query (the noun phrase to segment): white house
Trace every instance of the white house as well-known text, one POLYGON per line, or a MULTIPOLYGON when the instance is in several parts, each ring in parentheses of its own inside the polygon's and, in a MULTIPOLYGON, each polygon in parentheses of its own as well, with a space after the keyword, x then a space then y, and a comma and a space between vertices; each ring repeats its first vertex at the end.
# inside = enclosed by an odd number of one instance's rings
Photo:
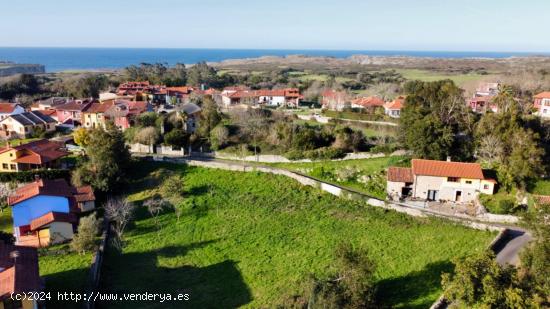
POLYGON ((478 163, 469 163, 431 160, 413 159, 411 168, 390 167, 388 170, 387 193, 390 198, 395 200, 400 198, 409 197, 432 201, 450 201, 460 203, 465 203, 473 201, 479 193, 489 194, 493 194, 496 181, 485 176, 481 167, 478 163))
POLYGON ((387 102, 384 106, 385 114, 393 118, 399 118, 401 113, 401 109, 402 109, 405 103, 405 97, 401 96, 400 96, 390 102, 387 102))
POLYGON ((18 104, 14 103, 0 102, 0 120, 2 120, 12 115, 20 114, 25 112, 24 108, 18 104))
POLYGON ((47 132, 55 131, 57 121, 51 117, 44 114, 38 111, 31 111, 19 114, 11 115, 0 121, 0 136, 8 138, 14 137, 19 138, 29 137, 34 131, 40 128, 47 132))
POLYGON ((536 110, 535 114, 542 118, 549 119, 550 119, 550 91, 546 91, 548 92, 543 92, 538 94, 535 96, 534 107, 536 110))

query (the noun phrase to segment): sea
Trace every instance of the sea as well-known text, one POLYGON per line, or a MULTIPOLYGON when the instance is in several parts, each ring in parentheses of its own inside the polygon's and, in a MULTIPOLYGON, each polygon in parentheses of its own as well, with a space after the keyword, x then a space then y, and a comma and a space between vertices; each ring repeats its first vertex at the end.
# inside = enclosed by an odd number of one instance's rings
POLYGON ((168 65, 173 65, 177 63, 192 64, 202 61, 211 62, 217 62, 230 59, 236 59, 253 58, 265 56, 283 56, 294 55, 323 56, 339 58, 345 58, 355 55, 432 57, 437 58, 503 58, 517 56, 526 56, 541 55, 550 56, 550 53, 508 52, 443 51, 350 50, 302 50, 280 49, 265 50, 259 49, 203 49, 181 48, 68 48, 46 47, 0 47, 0 61, 9 61, 17 63, 43 64, 48 72, 53 72, 87 70, 111 70, 123 68, 132 64, 149 63, 164 63, 168 65))

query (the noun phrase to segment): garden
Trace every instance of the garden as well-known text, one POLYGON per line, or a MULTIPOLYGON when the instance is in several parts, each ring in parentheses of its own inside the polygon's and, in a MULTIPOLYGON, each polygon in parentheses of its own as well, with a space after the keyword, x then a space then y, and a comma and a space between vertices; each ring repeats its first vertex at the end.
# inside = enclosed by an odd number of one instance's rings
MULTIPOLYGON (((494 237, 494 233, 469 229, 440 219, 430 218, 414 218, 390 211, 368 207, 363 202, 340 199, 314 188, 303 186, 282 176, 259 173, 234 172, 161 163, 142 162, 134 170, 127 194, 129 199, 138 205, 134 221, 125 234, 122 252, 109 248, 105 258, 101 284, 102 290, 112 292, 189 293, 190 299, 185 305, 191 307, 287 307, 304 303, 308 290, 308 280, 312 275, 321 276, 333 270, 334 248, 345 241, 355 248, 367 251, 369 256, 376 264, 377 297, 383 307, 426 308, 441 294, 440 274, 452 270, 451 259, 482 251, 494 237), (174 175, 180 175, 184 192, 183 201, 154 217, 149 213, 143 203, 162 192, 163 183, 174 175)), ((126 302, 116 304, 117 308, 181 308, 181 303, 126 302)))

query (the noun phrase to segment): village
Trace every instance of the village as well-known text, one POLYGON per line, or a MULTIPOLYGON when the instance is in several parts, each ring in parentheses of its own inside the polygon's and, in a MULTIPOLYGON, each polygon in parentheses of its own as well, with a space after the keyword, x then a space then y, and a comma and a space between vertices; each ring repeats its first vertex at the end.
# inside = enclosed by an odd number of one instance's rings
MULTIPOLYGON (((70 171, 75 168, 74 162, 66 159, 85 155, 82 137, 113 126, 124 134, 137 129, 132 135, 143 137, 124 142, 134 156, 176 160, 208 157, 212 160, 223 160, 222 156, 208 139, 191 138, 201 126, 201 121, 212 121, 212 115, 204 116, 203 108, 217 115, 240 113, 251 118, 250 110, 267 110, 284 115, 285 122, 299 120, 316 123, 331 123, 331 119, 344 120, 350 123, 363 121, 384 126, 397 126, 411 94, 399 94, 390 99, 377 96, 361 97, 342 90, 323 89, 319 102, 307 102, 298 88, 254 89, 239 85, 216 89, 205 84, 195 85, 168 86, 141 81, 125 81, 112 91, 100 93, 97 98, 50 97, 37 100, 29 106, 8 102, 0 102, 0 133, 5 143, 0 150, 0 173, 25 173, 25 181, 3 188, 5 202, 10 211, 3 211, 2 216, 11 215, 13 242, 5 235, 0 250, 1 308, 40 308, 44 303, 27 299, 16 301, 10 298, 12 294, 44 291, 48 283, 41 279, 38 266, 39 260, 38 249, 70 242, 80 233, 79 222, 98 211, 105 202, 105 192, 101 189, 101 204, 97 204, 93 185, 72 185, 71 177, 53 178, 46 171, 59 170, 70 171), (141 133, 152 127, 160 128, 158 132, 141 133), (159 134, 165 136, 163 144, 158 144, 159 134), (356 119, 345 119, 350 115, 357 115, 356 119)), ((429 160, 414 157, 414 153, 405 149, 399 155, 411 156, 410 165, 388 166, 383 173, 385 192, 377 196, 381 201, 432 210, 452 209, 448 214, 465 217, 492 211, 489 207, 484 207, 480 195, 489 196, 497 193, 500 184, 494 170, 484 168, 481 162, 463 162, 452 160, 450 155, 446 160, 429 160)), ((480 84, 472 97, 465 97, 462 103, 472 114, 496 114, 509 107, 501 103, 504 85, 493 82, 480 84)), ((534 94, 531 109, 523 111, 545 121, 550 120, 550 91, 534 94)), ((257 154, 257 142, 254 146, 254 154, 249 164, 262 164, 261 157, 270 153, 257 154)), ((549 202, 550 196, 533 194, 535 205, 549 202)), ((352 145, 341 149, 346 153, 362 153, 352 145)), ((227 132, 220 131, 217 138, 227 140, 227 132)), ((212 124, 206 136, 211 136, 216 124, 212 124)), ((525 199, 523 207, 536 207, 525 199)), ((237 154, 232 160, 244 160, 244 156, 237 154)), ((251 129, 267 131, 267 127, 258 126, 251 129)), ((279 154, 281 162, 290 162, 279 154)), ((217 141, 222 145, 228 141, 217 141)))

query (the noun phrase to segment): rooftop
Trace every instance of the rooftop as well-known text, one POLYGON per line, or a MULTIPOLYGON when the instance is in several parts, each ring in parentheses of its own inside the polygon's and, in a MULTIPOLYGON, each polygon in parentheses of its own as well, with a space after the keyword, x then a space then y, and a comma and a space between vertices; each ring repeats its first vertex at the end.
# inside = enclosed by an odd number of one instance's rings
POLYGON ((453 162, 418 159, 412 159, 412 171, 414 175, 432 176, 441 177, 451 177, 475 179, 485 179, 480 164, 476 163, 453 162))
POLYGON ((37 250, 34 248, 4 244, 0 242, 0 300, 7 298, 12 293, 37 292, 41 290, 43 286, 39 276, 38 257, 37 250), (17 258, 13 258, 14 251, 18 253, 17 258))

